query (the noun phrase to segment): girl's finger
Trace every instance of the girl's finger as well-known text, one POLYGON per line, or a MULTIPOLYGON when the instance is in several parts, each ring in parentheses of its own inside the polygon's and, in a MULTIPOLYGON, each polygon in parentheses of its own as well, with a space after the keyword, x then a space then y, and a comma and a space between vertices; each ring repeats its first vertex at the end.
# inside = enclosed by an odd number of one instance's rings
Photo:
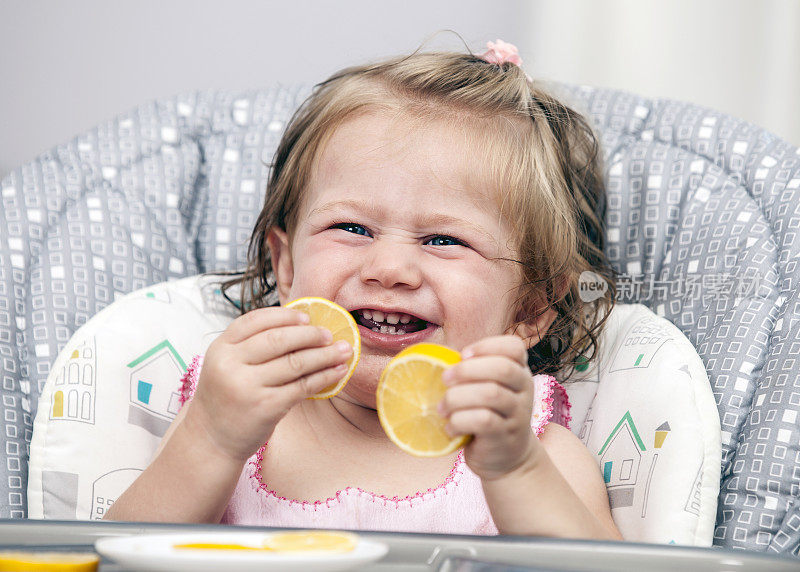
POLYGON ((228 343, 238 343, 260 332, 278 327, 309 324, 309 318, 307 314, 299 311, 282 307, 269 307, 265 308, 258 308, 236 318, 226 329, 222 335, 228 343))
POLYGON ((511 335, 505 335, 503 336, 495 336, 484 338, 463 348, 461 352, 462 359, 466 360, 478 356, 487 356, 494 355, 507 357, 522 365, 527 367, 527 348, 524 341, 517 336, 511 335))
POLYGON ((476 408, 457 411, 451 415, 445 429, 453 437, 461 435, 494 435, 502 433, 505 429, 506 420, 493 411, 483 408, 476 408))
POLYGON ((507 388, 492 382, 479 382, 475 383, 457 385, 449 388, 439 405, 438 410, 440 415, 447 417, 455 412, 467 409, 486 408, 496 413, 503 418, 510 418, 519 410, 518 395, 507 388))
POLYGON ((328 346, 301 350, 289 353, 263 364, 256 366, 261 373, 264 385, 275 386, 292 383, 322 370, 345 363, 352 355, 352 347, 346 342, 340 341, 328 346))
POLYGON ((346 373, 348 368, 347 364, 341 364, 324 369, 300 378, 284 386, 288 393, 288 398, 293 401, 298 401, 312 396, 320 392, 339 381, 346 373))
POLYGON ((328 346, 332 341, 332 335, 329 330, 317 326, 305 325, 296 325, 278 327, 259 332, 240 342, 237 347, 241 354, 243 363, 255 365, 262 364, 292 352, 315 347, 328 346))
POLYGON ((516 392, 522 392, 532 386, 532 377, 528 368, 504 356, 491 355, 466 359, 447 369, 442 376, 443 382, 447 385, 454 385, 464 383, 472 383, 490 381, 496 382, 516 392))

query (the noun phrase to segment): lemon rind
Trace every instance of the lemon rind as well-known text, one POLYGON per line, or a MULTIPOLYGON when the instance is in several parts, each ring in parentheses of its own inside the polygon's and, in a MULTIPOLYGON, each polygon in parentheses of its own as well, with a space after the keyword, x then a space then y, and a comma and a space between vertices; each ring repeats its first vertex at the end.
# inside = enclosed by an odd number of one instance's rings
POLYGON ((421 359, 445 368, 451 366, 460 361, 460 355, 454 350, 435 344, 423 343, 410 346, 395 356, 387 365, 380 379, 376 393, 377 410, 380 424, 390 440, 402 450, 409 454, 419 457, 439 457, 452 453, 467 444, 472 436, 464 435, 451 438, 446 446, 438 449, 432 449, 422 450, 409 445, 397 435, 392 426, 386 418, 384 411, 384 393, 388 391, 385 381, 386 374, 402 362, 413 361, 421 359))
POLYGON ((353 374, 360 358, 360 349, 361 345, 360 336, 357 323, 351 314, 344 308, 338 304, 327 299, 320 297, 309 296, 296 299, 286 305, 287 308, 295 308, 301 305, 309 305, 312 303, 322 304, 344 316, 352 332, 354 332, 353 351, 353 356, 351 364, 347 371, 344 375, 331 390, 324 392, 319 392, 307 398, 312 399, 329 399, 337 395, 342 391, 353 374))

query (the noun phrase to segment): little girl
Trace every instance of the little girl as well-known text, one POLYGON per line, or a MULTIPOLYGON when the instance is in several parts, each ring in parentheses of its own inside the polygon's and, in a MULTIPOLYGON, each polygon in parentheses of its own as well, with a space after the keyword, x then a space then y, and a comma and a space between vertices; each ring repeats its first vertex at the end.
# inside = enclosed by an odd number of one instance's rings
POLYGON ((525 75, 514 46, 498 41, 485 54, 419 53, 373 65, 346 69, 319 85, 291 121, 276 152, 264 206, 251 239, 248 269, 224 287, 239 285, 242 313, 191 365, 182 385, 186 402, 149 466, 106 514, 117 520, 178 521, 473 534, 513 534, 618 539, 600 470, 592 456, 565 426, 569 419, 567 396, 550 374, 575 364, 578 355, 596 353, 597 335, 608 309, 608 298, 585 304, 578 295, 578 276, 586 270, 609 276, 601 249, 603 190, 594 135, 580 116, 544 92, 525 75), (386 438, 376 415, 375 391, 382 368, 404 347, 423 340, 460 350, 463 359, 443 376, 449 388, 439 408, 450 433, 475 435, 463 451, 436 459, 411 457, 386 438), (332 343, 329 331, 309 325, 305 314, 272 304, 275 293, 282 305, 304 296, 326 297, 353 313, 362 339, 360 362, 343 392, 328 400, 305 399, 342 378, 353 349, 344 342, 332 343))

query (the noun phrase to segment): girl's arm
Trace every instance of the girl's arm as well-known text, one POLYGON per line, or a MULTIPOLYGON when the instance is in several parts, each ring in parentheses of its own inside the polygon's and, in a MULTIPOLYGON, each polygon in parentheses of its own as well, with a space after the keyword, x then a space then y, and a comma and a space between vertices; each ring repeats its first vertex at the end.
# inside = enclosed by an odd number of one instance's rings
POLYGON ((295 310, 271 307, 257 309, 238 317, 209 347, 205 355, 196 390, 191 402, 184 407, 171 425, 154 460, 113 505, 106 516, 110 519, 185 522, 219 522, 231 497, 245 462, 272 434, 276 425, 294 405, 339 380, 347 370, 346 362, 352 354, 352 347, 342 341, 332 345, 332 334, 325 329, 310 325, 308 316, 295 310))
POLYGON ((535 535, 618 540, 622 539, 612 519, 604 485, 597 465, 582 443, 566 429, 551 423, 538 440, 530 426, 534 391, 533 377, 527 365, 526 345, 519 337, 507 335, 485 338, 463 349, 461 362, 448 369, 442 377, 448 388, 439 410, 448 420, 447 428, 452 435, 473 434, 473 438, 465 448, 465 460, 470 469, 481 478, 486 499, 494 521, 501 534, 535 535))
POLYGON ((623 540, 612 518, 605 486, 599 468, 589 452, 572 432, 562 426, 550 423, 540 437, 538 451, 529 455, 520 467, 501 477, 482 480, 484 492, 494 521, 501 534, 535 535, 612 540, 623 540))
POLYGON ((191 401, 183 407, 167 431, 152 462, 125 492, 117 499, 103 517, 108 520, 171 522, 218 523, 221 518, 233 492, 244 464, 220 451, 203 437, 203 427, 193 426, 193 420, 187 414, 191 406, 191 401))

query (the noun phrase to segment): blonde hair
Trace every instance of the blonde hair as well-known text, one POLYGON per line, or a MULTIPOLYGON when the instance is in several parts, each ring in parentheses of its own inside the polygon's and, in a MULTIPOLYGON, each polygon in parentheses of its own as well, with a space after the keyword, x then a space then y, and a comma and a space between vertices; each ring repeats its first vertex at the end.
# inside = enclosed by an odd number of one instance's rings
POLYGON ((239 284, 241 313, 271 304, 275 286, 266 239, 271 226, 292 233, 303 197, 321 150, 336 128, 355 114, 375 110, 395 110, 425 118, 472 119, 493 127, 480 130, 480 143, 491 151, 490 171, 495 180, 501 212, 514 229, 522 282, 518 302, 522 321, 533 321, 552 307, 557 316, 540 343, 529 351, 529 364, 534 373, 553 373, 592 358, 598 350, 598 334, 614 300, 614 278, 603 252, 604 188, 600 171, 598 142, 584 118, 529 80, 520 67, 512 64, 493 65, 474 55, 449 52, 417 53, 375 64, 344 69, 319 85, 293 116, 276 151, 267 188, 266 199, 251 236, 247 267, 240 276, 223 284, 223 292, 239 284), (586 270, 602 276, 609 285, 608 295, 589 303, 581 302, 578 277, 586 270))

